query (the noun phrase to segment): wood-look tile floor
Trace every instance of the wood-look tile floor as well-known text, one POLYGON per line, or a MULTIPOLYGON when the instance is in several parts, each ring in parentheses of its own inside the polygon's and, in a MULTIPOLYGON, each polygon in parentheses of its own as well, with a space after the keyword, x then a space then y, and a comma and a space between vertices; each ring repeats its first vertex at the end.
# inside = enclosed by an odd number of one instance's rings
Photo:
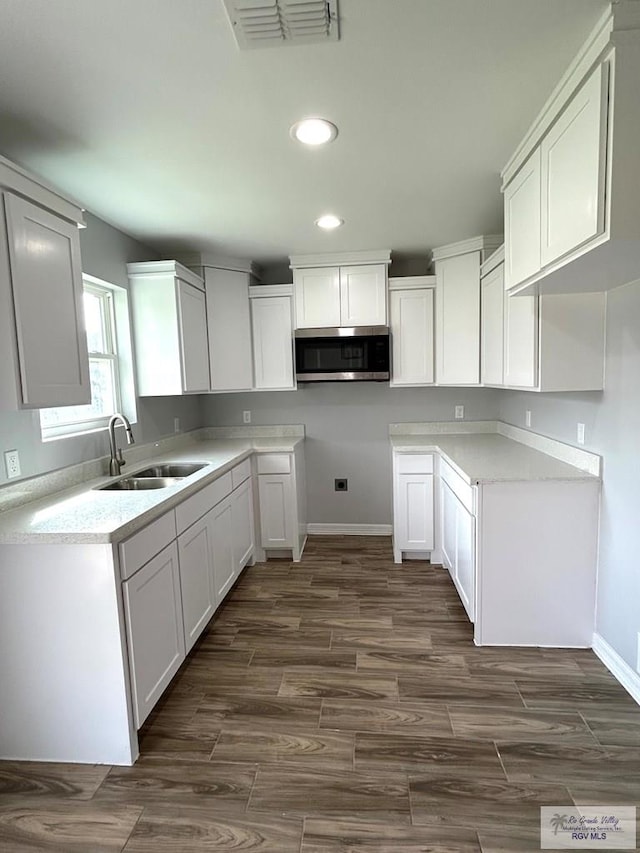
POLYGON ((310 539, 301 564, 276 560, 247 569, 141 732, 141 757, 133 768, 0 762, 0 851, 31 851, 155 853, 238 850, 247 853, 489 853, 539 850, 539 806, 581 803, 640 804, 640 710, 589 650, 498 649, 473 647, 471 627, 445 570, 418 561, 394 566, 389 538, 319 537, 310 539))

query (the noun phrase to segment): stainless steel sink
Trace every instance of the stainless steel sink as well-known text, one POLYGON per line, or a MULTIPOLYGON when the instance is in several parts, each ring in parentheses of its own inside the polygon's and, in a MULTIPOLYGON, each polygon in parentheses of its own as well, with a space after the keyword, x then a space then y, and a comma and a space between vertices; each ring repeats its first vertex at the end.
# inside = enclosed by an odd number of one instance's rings
POLYGON ((97 490, 112 490, 117 491, 161 489, 180 483, 183 478, 175 476, 173 477, 166 477, 150 476, 140 477, 136 475, 118 480, 97 488, 97 490))
POLYGON ((160 463, 148 467, 140 471, 135 472, 130 476, 133 478, 178 478, 188 476, 206 467, 206 463, 160 463))

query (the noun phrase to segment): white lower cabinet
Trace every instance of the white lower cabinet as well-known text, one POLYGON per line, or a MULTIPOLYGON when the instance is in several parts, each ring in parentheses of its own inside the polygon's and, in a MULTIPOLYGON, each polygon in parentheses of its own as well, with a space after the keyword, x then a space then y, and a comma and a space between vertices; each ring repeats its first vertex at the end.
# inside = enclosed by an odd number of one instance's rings
POLYGON ((178 537, 178 549, 185 642, 186 652, 190 650, 214 613, 216 606, 216 596, 211 565, 212 535, 211 526, 205 516, 178 537))
POLYGON ((394 534, 393 545, 395 562, 401 563, 403 553, 424 554, 434 549, 434 489, 433 456, 429 454, 417 454, 403 453, 394 455, 393 466, 394 488, 394 534))
POLYGON ((443 478, 440 479, 440 496, 442 540, 441 550, 444 564, 449 571, 469 618, 473 623, 475 616, 475 518, 443 478))
POLYGON ((212 559, 215 588, 218 604, 222 601, 230 589, 236 577, 233 548, 232 515, 232 501, 230 496, 217 505, 209 514, 212 533, 212 559))
POLYGON ((258 499, 260 519, 260 545, 269 555, 269 551, 292 550, 292 559, 296 562, 300 560, 306 537, 306 504, 304 459, 300 448, 292 453, 269 453, 259 454, 257 458, 258 486, 258 499))
POLYGON ((147 563, 123 584, 123 591, 127 631, 127 639, 136 727, 140 727, 156 703, 185 658, 185 641, 177 544, 173 542, 147 563))
POLYGON ((237 577, 252 557, 255 545, 253 509, 253 497, 252 482, 249 478, 233 492, 232 497, 233 550, 234 554, 234 570, 237 577))

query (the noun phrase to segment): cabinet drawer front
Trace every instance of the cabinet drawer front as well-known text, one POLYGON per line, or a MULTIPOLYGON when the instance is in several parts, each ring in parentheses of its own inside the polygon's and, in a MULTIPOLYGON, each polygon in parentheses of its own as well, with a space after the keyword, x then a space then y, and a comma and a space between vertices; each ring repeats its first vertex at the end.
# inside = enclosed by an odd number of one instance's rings
POLYGON ((288 474, 291 470, 291 454, 283 453, 285 454, 270 454, 258 455, 257 460, 257 470, 259 474, 288 474))
POLYGON ((394 455, 394 466, 397 473, 402 474, 428 474, 433 473, 434 468, 433 463, 433 454, 399 453, 394 455))
POLYGON ((200 518, 228 495, 232 492, 232 475, 229 471, 175 508, 177 532, 180 533, 200 518))
POLYGON ((121 578, 124 580, 130 577, 139 569, 166 546, 176 538, 176 522, 174 511, 170 511, 119 545, 121 572, 121 578))
POLYGON ((447 463, 441 460, 440 465, 440 476, 448 485, 459 500, 469 512, 473 515, 475 514, 474 498, 474 488, 463 480, 463 478, 447 463))
POLYGON ((232 489, 236 488, 251 476, 251 463, 249 458, 232 469, 231 473, 232 479, 232 489))

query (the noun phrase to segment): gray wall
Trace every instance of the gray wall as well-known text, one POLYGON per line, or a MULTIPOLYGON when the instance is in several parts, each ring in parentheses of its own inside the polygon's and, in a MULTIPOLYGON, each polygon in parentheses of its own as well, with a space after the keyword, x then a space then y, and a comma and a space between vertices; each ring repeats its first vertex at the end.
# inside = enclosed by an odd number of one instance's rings
POLYGON ((395 389, 376 383, 332 383, 315 385, 301 385, 296 392, 213 395, 201 398, 204 425, 226 426, 242 424, 242 410, 251 410, 253 424, 305 423, 307 434, 305 446, 308 505, 308 521, 312 523, 343 523, 390 524, 392 519, 391 502, 391 461, 388 437, 388 423, 398 422, 454 420, 454 405, 465 404, 465 418, 471 420, 494 419, 497 415, 499 392, 486 389, 395 389), (341 494, 334 491, 334 478, 348 477, 350 491, 341 494))
POLYGON ((585 423, 585 447, 604 456, 604 478, 601 514, 597 618, 597 632, 636 670, 637 638, 640 627, 640 500, 637 483, 640 471, 640 281, 610 292, 608 296, 605 392, 582 394, 539 395, 523 392, 500 392, 500 418, 523 427, 525 409, 532 410, 532 430, 576 445, 576 422, 585 423))
MULTIPOLYGON (((108 454, 108 442, 106 434, 102 432, 45 442, 41 441, 38 411, 15 412, 0 412, 0 450, 19 449, 22 478, 24 478, 108 454)), ((81 232, 83 271, 114 284, 128 286, 126 262, 152 260, 158 257, 152 250, 91 215, 86 214, 87 228, 81 232)), ((138 400, 138 424, 133 428, 137 442, 151 441, 173 432, 173 420, 177 415, 181 420, 181 429, 186 431, 201 425, 198 398, 142 398, 138 400)), ((4 461, 0 458, 0 485, 7 483, 4 461)))

